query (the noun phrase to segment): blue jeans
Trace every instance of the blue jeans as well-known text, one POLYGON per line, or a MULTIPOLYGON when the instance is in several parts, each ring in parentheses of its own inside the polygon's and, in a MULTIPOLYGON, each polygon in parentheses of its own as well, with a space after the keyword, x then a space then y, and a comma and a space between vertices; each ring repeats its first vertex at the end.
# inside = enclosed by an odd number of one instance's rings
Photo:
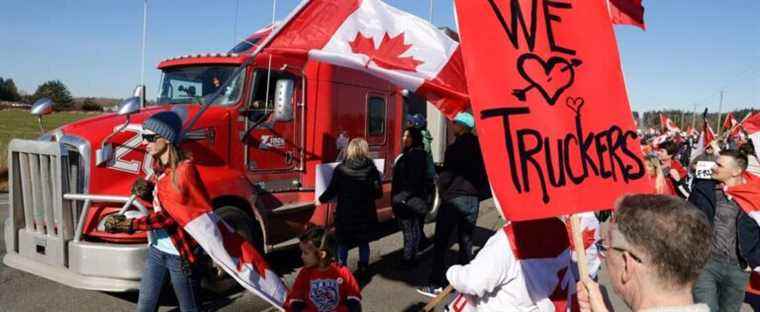
MULTIPOLYGON (((370 251, 368 242, 358 244, 359 252, 359 265, 368 265, 369 261, 369 257, 370 251)), ((339 261, 342 265, 347 266, 347 261, 349 248, 345 245, 339 244, 337 250, 339 261)))
POLYGON ((694 301, 707 304, 710 308, 710 311, 730 312, 735 311, 739 311, 744 300, 745 294, 745 288, 749 280, 750 272, 745 271, 737 264, 726 263, 710 259, 695 283, 692 293, 693 293, 694 301))
POLYGON ((433 261, 432 269, 429 282, 436 286, 444 286, 447 284, 445 274, 447 268, 445 262, 446 254, 449 248, 449 239, 452 233, 456 228, 459 246, 459 264, 467 264, 473 257, 472 249, 473 245, 472 240, 472 235, 476 227, 476 223, 479 211, 479 199, 475 196, 461 196, 448 200, 444 201, 439 209, 436 221, 434 242, 433 261))
POLYGON ((156 311, 159 298, 167 273, 169 273, 170 279, 179 303, 179 307, 181 311, 199 311, 201 307, 199 294, 200 286, 200 273, 197 269, 197 266, 191 265, 185 260, 178 256, 165 253, 153 247, 149 247, 145 268, 141 280, 137 308, 137 312, 151 312, 156 311))
POLYGON ((406 261, 411 261, 415 259, 423 232, 419 224, 421 219, 415 215, 410 218, 397 218, 403 235, 403 254, 402 259, 406 261))

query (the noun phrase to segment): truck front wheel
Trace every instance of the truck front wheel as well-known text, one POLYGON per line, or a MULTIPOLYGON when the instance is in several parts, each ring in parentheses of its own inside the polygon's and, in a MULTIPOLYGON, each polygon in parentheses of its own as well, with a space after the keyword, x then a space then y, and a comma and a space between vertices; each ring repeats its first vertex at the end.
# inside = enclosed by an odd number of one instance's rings
MULTIPOLYGON (((263 255, 263 239, 260 227, 247 213, 239 207, 226 205, 215 210, 216 215, 226 222, 237 233, 247 240, 263 255)), ((235 280, 229 276, 208 257, 204 257, 208 261, 204 261, 205 269, 206 273, 203 279, 203 288, 216 293, 225 293, 234 288, 237 284, 235 280)))

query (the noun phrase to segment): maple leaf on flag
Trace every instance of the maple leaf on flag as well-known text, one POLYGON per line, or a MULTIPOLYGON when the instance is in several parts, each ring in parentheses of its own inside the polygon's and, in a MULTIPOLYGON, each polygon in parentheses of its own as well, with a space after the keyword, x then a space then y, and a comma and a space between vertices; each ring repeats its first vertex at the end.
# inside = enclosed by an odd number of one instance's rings
MULTIPOLYGON (((385 33, 379 46, 376 50, 374 39, 370 37, 366 37, 359 31, 355 38, 349 44, 353 53, 368 55, 370 60, 380 67, 392 70, 402 70, 416 72, 416 67, 425 62, 417 60, 410 56, 401 58, 401 54, 405 53, 413 45, 404 43, 404 34, 401 33, 395 37, 391 38, 388 33, 385 33)), ((370 63, 368 62, 365 67, 370 63)))

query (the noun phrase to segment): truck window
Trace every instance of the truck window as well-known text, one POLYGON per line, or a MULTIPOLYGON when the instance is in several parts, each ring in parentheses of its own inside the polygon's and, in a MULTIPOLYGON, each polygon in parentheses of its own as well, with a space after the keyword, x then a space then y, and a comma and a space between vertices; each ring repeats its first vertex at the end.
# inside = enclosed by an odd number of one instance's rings
POLYGON ((242 53, 252 49, 263 37, 259 37, 257 38, 249 39, 243 40, 243 41, 239 43, 228 52, 231 53, 242 53))
POLYGON ((386 106, 385 99, 381 97, 373 96, 368 97, 367 112, 367 123, 368 127, 367 136, 384 136, 385 132, 386 116, 386 106))
POLYGON ((274 103, 276 83, 279 79, 290 79, 295 81, 299 81, 298 78, 286 72, 274 71, 269 72, 263 68, 255 71, 254 78, 254 84, 251 90, 251 100, 249 108, 256 116, 270 112, 274 109, 274 103), (268 87, 267 84, 267 77, 270 77, 268 87))
MULTIPOLYGON (((171 68, 164 70, 160 86, 158 101, 159 104, 185 104, 197 102, 197 97, 208 97, 219 89, 222 84, 229 79, 238 66, 186 66, 188 67, 171 68)), ((244 75, 238 75, 228 86, 222 95, 214 104, 219 105, 230 105, 235 103, 239 100, 243 84, 244 75)))

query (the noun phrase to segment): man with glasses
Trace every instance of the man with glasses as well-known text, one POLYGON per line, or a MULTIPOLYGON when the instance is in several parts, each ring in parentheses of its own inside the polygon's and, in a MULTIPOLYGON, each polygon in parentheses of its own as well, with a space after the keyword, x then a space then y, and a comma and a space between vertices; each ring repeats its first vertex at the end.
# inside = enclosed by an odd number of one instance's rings
MULTIPOLYGON (((710 251, 711 237, 711 228, 704 214, 687 202, 672 196, 641 194, 625 196, 618 201, 613 221, 602 235, 602 239, 597 245, 600 257, 604 259, 605 265, 614 290, 633 311, 701 311, 710 311, 707 305, 694 303, 692 295, 692 287, 706 262, 710 251)), ((587 278, 578 283, 578 298, 581 311, 608 311, 602 296, 598 284, 587 278)))

